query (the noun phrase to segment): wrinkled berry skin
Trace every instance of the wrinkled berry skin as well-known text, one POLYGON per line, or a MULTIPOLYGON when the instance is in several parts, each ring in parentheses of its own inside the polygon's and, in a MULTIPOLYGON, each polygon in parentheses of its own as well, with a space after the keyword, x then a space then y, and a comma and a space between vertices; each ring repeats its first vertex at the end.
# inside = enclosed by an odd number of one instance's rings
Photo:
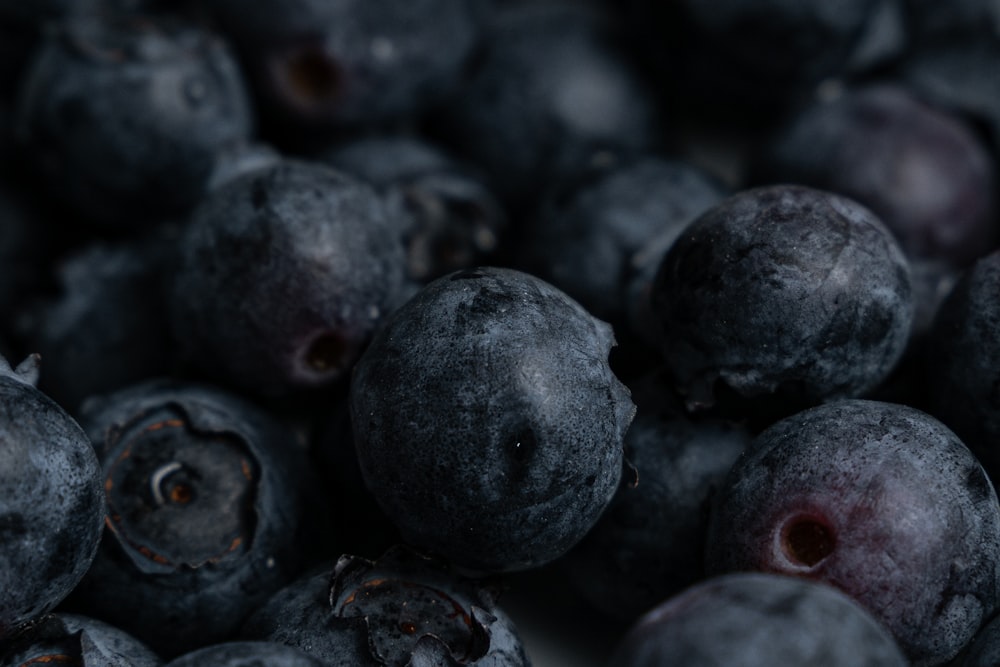
POLYGON ((173 214, 186 214, 199 198, 214 161, 215 152, 231 142, 247 139, 253 128, 252 112, 235 57, 219 37, 193 25, 148 19, 102 19, 95 16, 69 22, 52 31, 27 70, 17 108, 17 137, 47 185, 78 212, 97 223, 127 230, 135 228, 136 222, 173 214))
POLYGON ((66 613, 55 613, 44 617, 4 644, 0 646, 0 664, 14 666, 41 664, 67 664, 83 667, 160 667, 164 662, 144 643, 120 629, 89 617, 66 613))
POLYGON ((594 318, 562 292, 536 277, 510 269, 482 268, 452 273, 431 283, 393 314, 356 366, 350 390, 355 445, 366 484, 406 540, 475 571, 510 571, 542 565, 565 552, 587 532, 613 495, 621 475, 623 437, 635 411, 628 392, 608 368, 607 357, 614 342, 610 326, 594 318))
POLYGON ((345 376, 387 310, 403 280, 404 251, 383 202, 369 185, 317 163, 290 160, 244 174, 213 191, 196 210, 179 243, 177 265, 169 289, 169 318, 181 358, 197 370, 258 395, 278 395, 331 383, 345 376))
POLYGON ((778 185, 741 191, 717 205, 693 222, 670 249, 660 264, 651 293, 652 309, 662 329, 661 348, 677 387, 692 408, 713 406, 717 382, 747 398, 784 392, 807 405, 835 398, 860 396, 887 376, 903 352, 909 337, 913 313, 911 276, 908 265, 892 234, 867 209, 839 195, 800 186, 778 185))
POLYGON ((242 635, 297 647, 331 665, 350 665, 360 667, 464 667, 526 667, 530 665, 513 623, 496 604, 493 593, 475 580, 462 577, 444 562, 403 547, 394 547, 374 561, 354 556, 342 556, 332 568, 309 573, 275 595, 264 607, 251 617, 243 629, 242 635))
POLYGON ((23 625, 54 609, 73 589, 84 575, 95 556, 103 528, 105 510, 99 464, 85 432, 60 406, 33 386, 37 371, 31 358, 14 371, 0 358, 0 539, 0 641, 23 625))
POLYGON ((810 409, 780 421, 759 435, 732 469, 721 491, 710 525, 705 559, 710 574, 738 570, 759 570, 820 580, 838 587, 864 606, 891 631, 913 665, 938 665, 954 657, 997 608, 1000 592, 1000 507, 993 487, 979 462, 953 432, 926 413, 899 404, 846 399, 810 409))
POLYGON ((72 609, 121 627, 169 658, 231 637, 248 614, 299 573, 304 557, 302 542, 306 525, 305 512, 311 481, 293 432, 252 403, 216 387, 165 380, 150 380, 86 402, 79 418, 97 450, 103 466, 103 486, 108 512, 104 537, 94 563, 69 600, 72 609))
POLYGON ((743 667, 770 667, 776 665, 808 665, 818 667, 907 667, 907 661, 890 635, 865 610, 839 591, 824 585, 782 576, 758 573, 741 573, 709 579, 667 600, 641 618, 624 639, 609 663, 609 667, 659 667, 663 665, 683 665, 687 667, 714 667, 720 665, 739 665, 743 667))
POLYGON ((996 251, 977 262, 965 272, 942 305, 935 320, 926 354, 928 371, 929 411, 954 430, 977 455, 995 481, 1000 473, 1000 400, 997 390, 1000 380, 1000 340, 996 334, 1000 325, 1000 251, 996 251))
POLYGON ((259 641, 232 641, 202 648, 180 657, 168 663, 166 667, 201 667, 205 665, 212 665, 218 667, 258 667, 262 665, 269 667, 324 667, 325 663, 294 647, 276 643, 259 641))
POLYGON ((953 663, 949 663, 954 667, 994 667, 1000 663, 1000 616, 994 618, 981 629, 953 663))

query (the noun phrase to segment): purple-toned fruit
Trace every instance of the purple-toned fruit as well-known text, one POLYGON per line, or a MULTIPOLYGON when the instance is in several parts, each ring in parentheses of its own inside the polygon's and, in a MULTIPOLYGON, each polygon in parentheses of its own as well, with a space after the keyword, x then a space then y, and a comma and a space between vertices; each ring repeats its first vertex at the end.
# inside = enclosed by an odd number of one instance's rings
POLYGON ((782 420, 760 434, 734 466, 720 492, 710 525, 706 556, 709 574, 741 570, 758 570, 819 580, 840 588, 869 610, 894 636, 914 666, 939 665, 955 656, 997 609, 1000 601, 1000 507, 992 484, 979 462, 953 432, 928 414, 899 404, 847 399, 811 409, 782 420))
POLYGON ((626 635, 609 663, 609 667, 657 667, 677 665, 688 667, 716 667, 720 665, 739 665, 743 667, 771 667, 775 665, 808 665, 812 667, 907 667, 908 663, 893 639, 871 615, 844 594, 825 585, 772 574, 742 573, 709 579, 667 600, 641 618, 626 635))
POLYGON ((405 262, 402 244, 384 202, 368 184, 318 163, 287 160, 249 172, 212 191, 197 208, 178 243, 178 259, 168 291, 169 320, 183 360, 199 371, 256 395, 278 395, 330 384, 345 377, 402 286, 405 262))
POLYGON ((741 191, 705 212, 684 231, 660 263, 650 299, 661 329, 661 348, 677 388, 692 409, 713 407, 727 395, 746 405, 771 399, 799 409, 837 398, 861 396, 885 378, 901 356, 910 336, 913 312, 911 271, 900 247, 886 227, 865 207, 841 195, 796 185, 778 185, 741 191))

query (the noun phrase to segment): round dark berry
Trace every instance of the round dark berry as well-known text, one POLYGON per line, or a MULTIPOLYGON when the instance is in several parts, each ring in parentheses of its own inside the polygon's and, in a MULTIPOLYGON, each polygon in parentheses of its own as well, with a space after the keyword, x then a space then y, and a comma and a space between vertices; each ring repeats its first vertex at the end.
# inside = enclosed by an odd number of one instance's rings
POLYGON ((976 458, 948 428, 926 413, 899 404, 847 399, 810 409, 780 421, 759 435, 729 473, 710 523, 706 560, 710 574, 738 570, 760 570, 824 581, 839 588, 858 601, 889 629, 914 665, 939 665, 954 657, 1000 604, 1000 505, 991 482, 976 458))
POLYGON ((480 268, 453 273, 434 281, 393 314, 356 366, 351 385, 351 410, 357 454, 367 486, 406 540, 474 570, 497 571, 529 568, 549 561, 565 552, 587 532, 612 497, 621 475, 623 437, 635 411, 627 390, 611 372, 606 358, 614 342, 612 330, 560 291, 536 277, 510 269, 480 268))
POLYGON ((913 309, 909 266, 891 233, 869 210, 842 196, 801 186, 782 185, 745 190, 721 202, 692 223, 666 254, 659 268, 651 295, 652 307, 662 329, 661 348, 677 387, 692 408, 714 406, 717 391, 726 390, 748 399, 771 395, 787 396, 800 407, 836 398, 860 396, 887 376, 901 356, 909 339, 913 309))

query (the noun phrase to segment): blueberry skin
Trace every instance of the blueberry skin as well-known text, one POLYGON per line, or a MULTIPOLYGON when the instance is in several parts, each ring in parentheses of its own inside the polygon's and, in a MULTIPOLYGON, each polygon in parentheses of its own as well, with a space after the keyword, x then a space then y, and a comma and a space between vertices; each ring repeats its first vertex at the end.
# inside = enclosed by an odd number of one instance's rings
POLYGON ((256 395, 274 396, 330 384, 345 377, 403 284, 404 251, 384 203, 369 185, 317 163, 285 159, 276 165, 252 171, 218 188, 201 202, 178 242, 177 263, 168 291, 169 320, 181 359, 200 372, 256 395))
POLYGON ((829 582, 855 599, 888 628, 914 665, 938 665, 954 657, 997 608, 1000 594, 1000 507, 993 487, 979 462, 954 433, 930 415, 902 405, 864 400, 844 400, 809 409, 779 422, 759 435, 732 469, 721 491, 710 523, 705 562, 710 574, 740 570, 758 570, 829 582))
POLYGON ((423 284, 452 271, 489 263, 497 254, 508 225, 507 215, 498 199, 487 187, 485 177, 435 144, 414 136, 394 136, 380 135, 343 143, 320 155, 319 160, 371 182, 386 199, 389 206, 400 212, 393 217, 403 223, 400 233, 407 250, 408 278, 417 284, 423 284))
POLYGON ((519 263, 527 270, 565 291, 597 317, 613 323, 624 322, 626 294, 637 268, 638 253, 643 253, 655 238, 663 253, 691 221, 730 194, 718 179, 685 160, 654 155, 618 160, 612 165, 581 176, 575 184, 558 188, 545 199, 532 224, 526 228, 518 246, 519 263))
POLYGON ((89 617, 67 613, 48 614, 0 647, 0 665, 13 667, 29 664, 68 663, 82 667, 161 667, 163 660, 146 645, 121 629, 89 617))
POLYGON ((598 610, 629 623, 660 602, 704 578, 704 548, 711 500, 731 467, 750 441, 750 433, 742 426, 718 420, 692 420, 655 375, 631 384, 633 398, 639 408, 625 438, 626 456, 635 473, 625 475, 612 502, 589 533, 563 560, 575 590, 598 610))
POLYGON ((1000 251, 994 251, 965 271, 942 305, 934 322, 925 355, 927 366, 927 384, 929 395, 929 411, 954 430, 976 454, 994 480, 1000 478, 1000 450, 997 439, 1000 435, 1000 397, 997 392, 1000 363, 1000 345, 996 333, 1000 324, 1000 251))
POLYGON ((953 663, 953 667, 993 667, 1000 663, 1000 617, 995 617, 981 629, 953 663))
POLYGON ((264 665, 271 667, 323 667, 327 664, 294 647, 276 643, 260 641, 231 641, 224 643, 205 647, 175 659, 168 663, 165 667, 200 667, 204 665, 213 665, 221 667, 257 667, 264 665))
POLYGON ((678 388, 692 408, 713 406, 718 383, 745 398, 784 393, 807 405, 842 397, 858 397, 879 383, 891 371, 907 345, 914 310, 909 266, 893 236, 873 214, 852 200, 827 192, 799 186, 777 185, 741 191, 706 212, 686 229, 661 262, 651 293, 652 309, 662 328, 661 349, 678 388))
POLYGON ((101 225, 126 230, 134 229, 137 223, 185 213, 197 202, 213 164, 215 153, 230 142, 245 140, 253 129, 252 110, 236 59, 220 36, 192 24, 161 19, 94 16, 64 23, 50 33, 28 68, 18 101, 16 137, 49 188, 57 190, 74 211, 101 225))
POLYGON ((407 541, 476 571, 510 571, 539 566, 564 553, 586 533, 613 496, 621 475, 623 438, 635 410, 626 388, 615 378, 606 360, 614 341, 610 326, 590 316, 581 306, 544 281, 516 270, 487 267, 453 273, 430 283, 392 315, 355 367, 350 390, 351 414, 360 466, 367 486, 407 541))
POLYGON ((476 580, 464 578, 443 561, 397 545, 373 561, 354 556, 343 555, 332 568, 321 568, 288 585, 248 620, 242 631, 243 636, 297 647, 329 665, 421 667, 527 667, 531 666, 512 622, 496 604, 494 592, 476 580))
POLYGON ((54 609, 74 588, 85 574, 96 554, 102 531, 105 511, 99 464, 87 437, 79 424, 51 399, 35 388, 38 358, 31 357, 13 371, 3 359, 0 371, 0 524, 0 641, 21 627, 54 609))
POLYGON ((756 178, 762 183, 794 182, 846 195, 870 209, 893 232, 908 257, 945 261, 962 267, 996 247, 1000 231, 994 219, 997 211, 995 162, 983 141, 960 116, 926 105, 900 84, 878 84, 849 88, 838 95, 810 104, 783 123, 758 157, 756 178))
POLYGON ((94 444, 103 465, 103 487, 108 509, 107 526, 96 559, 68 602, 72 610, 99 618, 124 629, 169 658, 232 637, 247 616, 300 572, 306 556, 303 545, 309 526, 305 517, 313 481, 295 434, 260 407, 228 391, 216 387, 157 378, 85 402, 79 419, 94 444))
POLYGON ((484 49, 458 93, 429 120, 433 135, 460 155, 483 168, 491 179, 490 186, 513 211, 530 210, 546 186, 575 173, 583 165, 601 160, 610 154, 630 154, 658 147, 663 140, 654 93, 633 65, 614 23, 598 8, 578 2, 514 4, 497 8, 487 26, 484 49))
POLYGON ((410 119, 445 100, 455 89, 462 71, 480 40, 480 26, 467 0, 345 0, 333 3, 320 0, 265 0, 249 4, 232 0, 212 0, 208 4, 226 33, 237 43, 261 105, 286 126, 305 124, 312 128, 352 129, 410 119))
POLYGON ((746 667, 781 665, 809 665, 819 667, 905 667, 909 664, 889 634, 863 608, 835 589, 818 583, 771 574, 741 573, 709 579, 665 601, 638 621, 628 633, 609 662, 609 667, 658 667, 662 665, 683 665, 691 667, 713 667, 719 665, 739 665, 746 667))

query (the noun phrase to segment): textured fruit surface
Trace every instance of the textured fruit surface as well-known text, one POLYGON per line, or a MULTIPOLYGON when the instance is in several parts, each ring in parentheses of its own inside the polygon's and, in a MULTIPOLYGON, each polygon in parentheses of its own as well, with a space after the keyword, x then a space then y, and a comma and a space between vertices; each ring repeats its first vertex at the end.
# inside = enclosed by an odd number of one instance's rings
POLYGON ((358 457, 368 488, 408 540, 469 568, 490 571, 513 570, 539 565, 561 555, 587 532, 613 495, 621 475, 623 437, 635 410, 627 390, 611 372, 606 359, 614 340, 611 329, 551 285, 530 275, 507 269, 481 268, 453 273, 434 281, 394 313, 356 366, 351 387, 351 409, 358 457))

